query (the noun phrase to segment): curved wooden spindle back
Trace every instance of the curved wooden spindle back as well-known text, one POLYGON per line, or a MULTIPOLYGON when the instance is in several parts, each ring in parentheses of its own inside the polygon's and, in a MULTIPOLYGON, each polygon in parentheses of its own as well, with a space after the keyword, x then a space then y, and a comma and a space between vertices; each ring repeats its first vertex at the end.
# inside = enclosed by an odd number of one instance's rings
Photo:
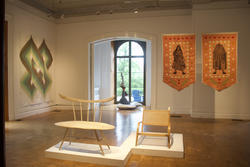
POLYGON ((104 99, 96 100, 86 100, 70 97, 60 94, 58 95, 63 99, 71 102, 72 103, 73 115, 74 120, 77 120, 75 105, 77 103, 79 103, 80 109, 80 120, 83 121, 83 104, 86 104, 87 106, 87 121, 91 120, 90 119, 90 112, 89 114, 90 109, 90 105, 93 104, 93 121, 95 122, 96 105, 97 104, 99 104, 99 122, 101 122, 102 118, 102 113, 103 111, 102 106, 101 104, 105 103, 110 102, 115 99, 114 98, 114 97, 115 96, 104 99))

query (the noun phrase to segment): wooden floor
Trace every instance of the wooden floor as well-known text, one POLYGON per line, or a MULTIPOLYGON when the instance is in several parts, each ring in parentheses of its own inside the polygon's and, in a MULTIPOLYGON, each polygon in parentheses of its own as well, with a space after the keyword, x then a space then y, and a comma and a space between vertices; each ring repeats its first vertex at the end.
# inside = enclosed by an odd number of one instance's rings
MULTIPOLYGON (((172 132, 179 133, 183 133, 184 139, 185 156, 183 159, 155 157, 148 156, 132 155, 126 166, 132 167, 136 166, 145 167, 214 167, 229 167, 233 166, 238 167, 250 167, 250 121, 215 120, 209 119, 195 119, 188 116, 182 116, 180 117, 171 117, 172 127, 172 132)), ((6 122, 6 155, 7 167, 76 167, 83 166, 94 167, 99 165, 69 161, 65 161, 47 158, 44 155, 44 151, 61 140, 64 133, 64 129, 53 125, 56 122, 72 119, 72 112, 68 111, 55 111, 34 116, 18 121, 6 122)), ((141 120, 142 112, 140 111, 107 111, 104 113, 103 122, 109 123, 115 125, 116 129, 111 131, 105 132, 105 137, 109 138, 108 143, 111 145, 120 145, 128 137, 131 132, 136 130, 137 122, 141 120)), ((89 143, 93 142, 94 134, 92 131, 85 131, 73 130, 73 141, 89 143)), ((161 131, 165 128, 146 127, 146 130, 157 130, 161 131)))

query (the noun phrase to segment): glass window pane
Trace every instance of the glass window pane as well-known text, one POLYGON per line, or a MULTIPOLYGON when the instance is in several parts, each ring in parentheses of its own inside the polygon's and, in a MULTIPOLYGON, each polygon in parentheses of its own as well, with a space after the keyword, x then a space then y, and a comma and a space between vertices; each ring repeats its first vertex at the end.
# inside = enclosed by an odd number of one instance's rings
POLYGON ((132 96, 131 101, 142 102, 143 102, 144 96, 143 98, 144 92, 144 58, 131 58, 131 90, 132 96))
POLYGON ((142 47, 136 42, 131 42, 131 53, 132 51, 131 55, 134 56, 144 56, 144 53, 142 47))
MULTIPOLYGON (((119 101, 122 95, 122 87, 121 89, 120 85, 122 81, 121 73, 123 74, 124 82, 125 87, 126 87, 125 91, 129 94, 129 58, 117 58, 117 67, 116 71, 117 69, 116 78, 116 94, 117 92, 116 97, 117 97, 116 101, 119 101)), ((126 96, 126 97, 129 102, 129 96, 126 96)))
POLYGON ((126 42, 124 43, 119 47, 117 52, 117 56, 129 56, 129 42, 126 42))
POLYGON ((138 57, 140 58, 131 58, 131 71, 134 72, 144 72, 144 58, 142 57, 138 57))

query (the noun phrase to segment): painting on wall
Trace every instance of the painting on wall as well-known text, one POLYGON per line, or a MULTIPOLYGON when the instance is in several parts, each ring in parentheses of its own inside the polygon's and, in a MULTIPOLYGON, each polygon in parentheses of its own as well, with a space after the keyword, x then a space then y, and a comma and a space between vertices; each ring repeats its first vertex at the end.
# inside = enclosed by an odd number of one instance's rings
POLYGON ((20 57, 21 61, 25 68, 27 72, 25 73, 21 79, 21 85, 22 87, 28 95, 29 97, 33 99, 34 95, 37 90, 40 91, 43 96, 45 96, 52 82, 51 78, 48 72, 48 71, 52 64, 53 60, 51 53, 46 44, 44 40, 38 49, 36 45, 31 37, 26 43, 22 49, 21 48, 20 57))
POLYGON ((170 34, 171 35, 163 35, 163 82, 174 88, 179 91, 187 87, 191 84, 195 82, 195 35, 193 34, 178 34, 174 35, 170 34))
POLYGON ((220 91, 232 85, 236 82, 237 66, 237 33, 217 33, 213 34, 203 34, 202 37, 202 44, 203 66, 203 83, 219 91, 220 91))

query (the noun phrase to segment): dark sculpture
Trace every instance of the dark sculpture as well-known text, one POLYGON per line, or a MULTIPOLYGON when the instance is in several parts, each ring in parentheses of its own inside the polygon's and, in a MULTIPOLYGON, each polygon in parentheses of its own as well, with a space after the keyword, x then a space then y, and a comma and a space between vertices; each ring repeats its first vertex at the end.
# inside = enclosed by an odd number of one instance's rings
POLYGON ((129 103, 125 97, 126 95, 127 97, 127 94, 125 90, 126 86, 125 88, 123 73, 121 73, 122 83, 121 81, 120 87, 121 87, 123 91, 122 92, 122 96, 119 102, 119 103, 124 104, 130 104, 130 101, 129 103))
POLYGON ((173 51, 174 61, 172 67, 175 71, 172 73, 175 74, 177 73, 177 70, 182 71, 182 74, 186 74, 185 73, 184 71, 186 66, 185 65, 183 53, 180 45, 177 45, 177 46, 174 52, 173 51))
POLYGON ((227 73, 224 71, 227 67, 226 60, 226 56, 227 54, 222 44, 221 45, 220 43, 216 45, 214 50, 213 53, 213 69, 216 70, 212 73, 215 74, 216 74, 217 70, 222 70, 222 73, 225 74, 227 73))

